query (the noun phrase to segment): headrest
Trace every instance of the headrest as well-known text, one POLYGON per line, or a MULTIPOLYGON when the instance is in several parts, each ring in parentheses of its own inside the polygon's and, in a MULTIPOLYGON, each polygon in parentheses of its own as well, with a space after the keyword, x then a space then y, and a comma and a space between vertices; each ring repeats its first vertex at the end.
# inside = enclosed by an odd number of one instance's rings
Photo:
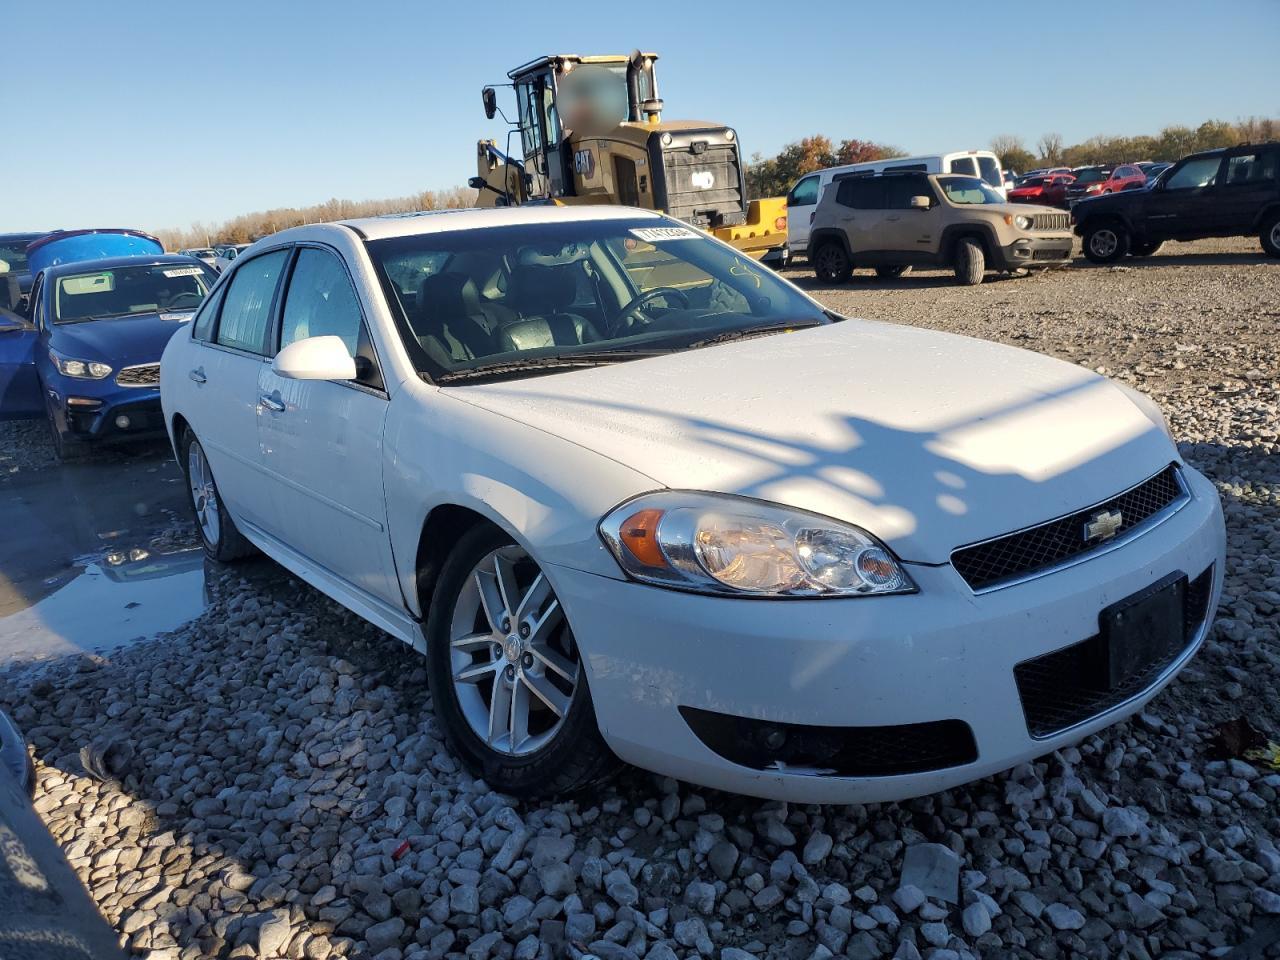
POLYGON ((576 284, 572 264, 555 266, 521 265, 512 270, 506 302, 516 307, 524 316, 561 312, 573 302, 576 292, 576 284))
POLYGON ((463 274, 451 273, 442 273, 425 278, 420 285, 417 308, 421 315, 443 320, 474 316, 481 313, 478 293, 473 281, 463 274))

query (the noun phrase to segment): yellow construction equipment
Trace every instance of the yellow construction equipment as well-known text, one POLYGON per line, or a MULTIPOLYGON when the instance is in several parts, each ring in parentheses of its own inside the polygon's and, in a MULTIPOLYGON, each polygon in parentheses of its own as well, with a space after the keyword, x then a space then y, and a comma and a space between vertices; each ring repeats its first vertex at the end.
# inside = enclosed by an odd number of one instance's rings
MULTIPOLYGON (((655 70, 656 54, 636 51, 629 56, 552 55, 539 58, 508 72, 517 108, 504 150, 493 140, 480 140, 477 147, 477 176, 471 179, 481 205, 514 205, 530 202, 565 204, 620 204, 661 211, 706 230, 750 256, 776 264, 785 261, 786 209, 784 197, 747 201, 743 162, 735 130, 711 122, 663 120, 655 70), (514 155, 510 140, 519 138, 518 153, 514 155)), ((487 118, 500 114, 494 86, 481 91, 487 118)))

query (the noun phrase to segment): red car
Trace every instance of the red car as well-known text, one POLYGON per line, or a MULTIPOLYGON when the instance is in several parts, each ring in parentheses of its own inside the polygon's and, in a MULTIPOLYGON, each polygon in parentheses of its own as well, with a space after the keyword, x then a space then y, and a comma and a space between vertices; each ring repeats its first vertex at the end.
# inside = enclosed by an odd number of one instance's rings
POLYGON ((1071 175, 1058 174, 1054 175, 1034 176, 1026 178, 1022 184, 1008 191, 1008 199, 1013 202, 1039 204, 1063 207, 1067 207, 1067 187, 1075 178, 1071 175))
POLYGON ((1126 189, 1144 186, 1146 182, 1146 175, 1136 164, 1122 164, 1114 167, 1104 166, 1089 166, 1076 169, 1074 182, 1069 186, 1067 193, 1069 202, 1091 197, 1118 192, 1126 189))

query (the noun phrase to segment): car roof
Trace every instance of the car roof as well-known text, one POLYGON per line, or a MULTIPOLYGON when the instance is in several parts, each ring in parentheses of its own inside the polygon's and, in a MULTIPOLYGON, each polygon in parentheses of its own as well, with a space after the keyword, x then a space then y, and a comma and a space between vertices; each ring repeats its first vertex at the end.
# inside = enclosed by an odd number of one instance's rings
POLYGON ((596 205, 526 204, 516 207, 469 208, 429 211, 339 221, 335 224, 320 224, 288 230, 283 233, 304 232, 317 227, 345 227, 370 240, 421 234, 492 227, 548 223, 588 222, 645 218, 659 219, 660 215, 653 211, 627 207, 596 205))
POLYGON ((26 240, 30 241, 45 236, 47 232, 43 231, 25 232, 19 231, 17 232, 0 233, 0 241, 26 240))
POLYGON ((196 265, 204 267, 202 263, 194 258, 177 254, 163 254, 159 255, 145 255, 125 256, 87 260, 73 261, 49 267, 45 272, 46 278, 51 278, 63 275, 111 269, 128 266, 140 266, 170 264, 187 266, 196 265))

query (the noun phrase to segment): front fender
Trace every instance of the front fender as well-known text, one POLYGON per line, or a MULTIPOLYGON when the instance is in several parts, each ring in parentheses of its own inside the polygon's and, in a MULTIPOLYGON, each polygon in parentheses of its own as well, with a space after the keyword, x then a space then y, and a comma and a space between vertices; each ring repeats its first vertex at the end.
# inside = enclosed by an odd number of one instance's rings
POLYGON ((465 402, 465 387, 439 388, 423 383, 408 383, 392 401, 384 431, 384 481, 390 534, 398 581, 413 615, 423 615, 416 585, 418 546, 428 515, 438 506, 451 505, 468 508, 502 528, 538 560, 617 579, 625 577, 597 534, 598 521, 617 504, 638 494, 661 488, 662 484, 639 472, 571 442, 465 402))

